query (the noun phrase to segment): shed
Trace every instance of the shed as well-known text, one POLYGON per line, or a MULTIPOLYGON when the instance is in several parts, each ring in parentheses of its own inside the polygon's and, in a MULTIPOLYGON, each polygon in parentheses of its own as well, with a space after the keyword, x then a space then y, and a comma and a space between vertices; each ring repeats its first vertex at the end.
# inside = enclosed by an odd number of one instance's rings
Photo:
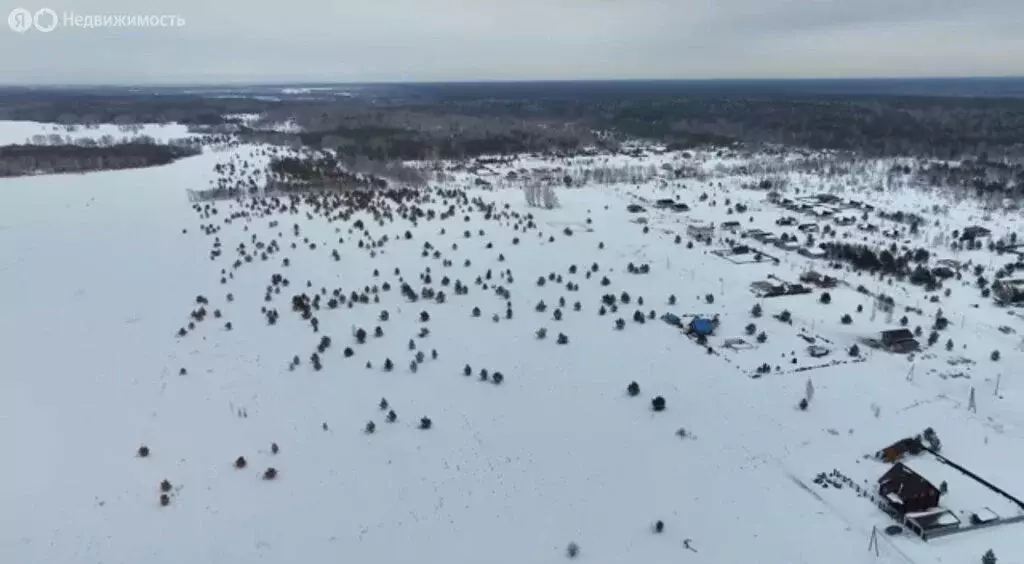
POLYGON ((891 508, 902 514, 925 511, 932 509, 938 506, 941 494, 940 490, 923 477, 901 462, 896 462, 878 481, 878 495, 888 500, 891 508))
POLYGON ((674 325, 680 327, 682 326, 682 321, 680 317, 674 314, 670 313, 665 313, 661 316, 661 320, 671 325, 674 325))
POLYGON ((876 453, 876 457, 886 462, 895 463, 907 454, 915 455, 922 452, 924 448, 920 440, 915 437, 910 437, 899 440, 876 453))
POLYGON ((919 346, 912 332, 905 328, 881 331, 881 341, 883 346, 888 349, 896 351, 909 351, 916 350, 919 346))
POLYGON ((701 335, 711 335, 714 331, 714 322, 709 319, 701 317, 695 317, 690 323, 690 329, 694 334, 701 335))
POLYGON ((905 521, 909 528, 926 540, 948 534, 959 529, 961 525, 960 519, 950 510, 941 508, 919 513, 909 514, 905 516, 905 521))

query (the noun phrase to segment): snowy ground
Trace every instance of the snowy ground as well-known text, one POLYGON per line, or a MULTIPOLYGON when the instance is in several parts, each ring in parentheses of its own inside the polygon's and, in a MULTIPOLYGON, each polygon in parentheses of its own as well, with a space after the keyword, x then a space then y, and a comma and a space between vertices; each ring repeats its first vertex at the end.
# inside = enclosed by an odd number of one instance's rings
MULTIPOLYGON (((0 442, 7 452, 0 499, 0 553, 4 562, 319 562, 323 561, 543 563, 563 561, 568 542, 580 544, 580 562, 742 562, 976 562, 991 547, 1003 563, 1021 562, 1020 523, 925 542, 912 536, 880 537, 880 557, 866 550, 871 530, 892 522, 852 490, 819 489, 813 476, 835 469, 871 484, 887 467, 863 456, 933 426, 950 457, 1014 494, 1024 495, 1019 453, 1024 452, 1024 384, 1012 369, 1024 356, 1000 324, 1024 331, 1024 323, 980 297, 970 274, 936 305, 920 289, 844 272, 828 306, 818 302, 819 294, 757 300, 748 285, 771 274, 793 281, 815 261, 771 247, 782 263, 734 264, 710 253, 723 243, 686 245, 689 220, 727 221, 725 198, 749 204, 742 227, 772 228, 782 212, 742 185, 750 176, 713 174, 729 157, 698 156, 711 178, 701 182, 652 179, 558 190, 559 210, 527 209, 520 190, 467 188, 467 196, 497 206, 490 221, 473 206, 435 195, 425 209, 457 208, 451 219, 375 221, 365 212, 329 221, 311 206, 260 218, 236 203, 216 203, 217 214, 198 218, 184 191, 208 187, 215 163, 250 157, 248 146, 151 169, 0 180, 0 284, 7 299, 0 335, 6 370, 0 384, 0 442), (929 323, 940 305, 952 322, 938 345, 911 359, 862 347, 865 361, 794 373, 793 368, 848 358, 844 349, 909 315, 908 328, 929 323), (386 283, 376 303, 316 311, 319 333, 291 309, 291 295, 339 289, 346 295, 386 283), (721 315, 711 354, 661 321, 633 322, 635 310, 721 315), (686 214, 648 210, 646 234, 626 204, 676 196, 693 208, 686 214), (871 298, 853 290, 861 284, 924 312, 871 316, 871 298), (769 338, 751 350, 729 351, 721 345, 753 321, 769 338), (446 292, 447 303, 407 302, 398 291, 400 280, 446 292), (232 269, 240 248, 274 240, 281 251, 232 269), (835 351, 825 359, 809 359, 800 331, 826 338, 835 351), (182 339, 174 334, 188 323, 198 295, 208 298, 210 315, 182 339), (950 357, 970 356, 969 378, 941 378, 950 357), (601 296, 625 292, 631 303, 600 316, 601 296), (318 372, 308 359, 324 334, 333 339, 318 372), (286 276, 291 285, 263 302, 273 274, 286 276), (796 409, 809 377, 816 391, 809 410, 796 409), (170 506, 159 506, 159 483, 172 482, 170 506), (399 418, 389 425, 377 405, 383 396, 399 418), (480 369, 504 374, 502 385, 479 381, 480 369), (413 374, 410 339, 427 357, 413 374), (766 362, 780 370, 753 380, 751 371, 766 362), (281 320, 268 326, 260 307, 277 308, 281 320), (511 291, 512 320, 494 287, 511 291), (649 275, 627 274, 628 263, 651 265, 649 275), (442 277, 468 285, 468 295, 457 295, 442 277), (355 326, 372 333, 364 345, 352 338, 355 326), (533 214, 534 230, 507 214, 533 214), (785 308, 792 313, 792 326, 771 318, 785 308), (651 397, 667 400, 665 412, 651 411, 651 397), (567 301, 560 322, 552 318, 561 296, 567 301), (971 386, 976 389, 976 412, 966 410, 971 386), (280 472, 273 482, 259 477, 268 466, 280 472), (638 398, 625 394, 631 380, 642 387, 638 398), (416 428, 423 415, 434 422, 430 431, 416 428), (764 317, 751 319, 753 304, 763 304, 764 317), (246 470, 232 467, 239 455, 248 459, 246 470), (662 535, 650 531, 655 520, 665 521, 662 535), (140 444, 152 449, 148 458, 135 456, 140 444), (223 255, 209 257, 218 237, 223 255), (562 276, 539 287, 538 277, 562 276), (369 242, 390 239, 371 253, 369 242)), ((951 510, 1011 512, 1004 501, 950 478, 951 510)), ((954 206, 943 223, 961 227, 983 212, 954 206)), ((902 191, 873 195, 880 205, 915 205, 902 191)), ((643 166, 683 162, 678 154, 652 156, 643 166)), ((527 161, 493 168, 498 179, 529 165, 527 161)), ((474 175, 456 172, 453 186, 471 186, 474 175)), ((918 236, 922 246, 940 233, 930 227, 918 236)), ((988 261, 987 250, 957 257, 988 261)))
POLYGON ((146 136, 162 142, 191 136, 186 126, 179 124, 144 124, 130 125, 98 124, 89 127, 81 126, 68 126, 25 121, 0 121, 0 144, 29 144, 52 143, 51 139, 58 135, 65 142, 86 139, 98 140, 105 136, 109 136, 115 141, 146 136), (43 136, 46 140, 41 140, 39 136, 43 136))

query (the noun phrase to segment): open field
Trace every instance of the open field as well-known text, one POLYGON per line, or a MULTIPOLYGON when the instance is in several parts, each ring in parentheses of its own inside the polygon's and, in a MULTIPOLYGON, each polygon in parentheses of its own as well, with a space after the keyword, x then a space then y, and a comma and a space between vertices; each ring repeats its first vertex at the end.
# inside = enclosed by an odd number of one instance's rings
MULTIPOLYGON (((249 162, 253 171, 266 167, 266 148, 242 145, 149 169, 7 179, 0 182, 0 285, 6 298, 0 334, 6 373, 0 383, 0 440, 7 452, 0 511, 0 551, 5 562, 314 562, 327 561, 541 563, 563 561, 569 543, 578 543, 581 562, 624 562, 975 562, 990 548, 1006 563, 1021 562, 1020 523, 925 542, 907 532, 880 538, 879 556, 865 550, 873 527, 883 529, 894 521, 853 491, 818 488, 813 478, 834 469, 870 487, 888 466, 864 456, 931 426, 941 437, 945 454, 1010 492, 1024 497, 1024 383, 1020 379, 1022 319, 981 293, 1013 254, 951 247, 953 231, 984 224, 995 241, 1017 231, 1020 214, 942 199, 888 173, 892 161, 869 161, 837 179, 794 171, 773 201, 825 194, 869 204, 849 226, 772 203, 753 164, 797 158, 716 151, 686 153, 642 145, 635 153, 556 160, 525 156, 472 166, 445 162, 444 178, 423 189, 333 192, 189 203, 186 193, 218 182, 217 164, 249 162), (821 242, 859 243, 898 254, 924 248, 929 269, 942 258, 964 263, 960 273, 930 291, 902 276, 880 275, 797 253, 821 242), (836 278, 834 288, 760 299, 749 288, 757 281, 796 283, 810 269, 836 278), (561 180, 554 209, 527 206, 522 188, 538 169, 561 180), (901 325, 918 335, 921 351, 903 355, 864 344, 901 325), (719 320, 702 344, 659 319, 665 313, 719 320), (753 228, 793 236, 797 248, 789 250, 742 235, 753 228), (730 262, 712 252, 740 244, 763 259, 730 262), (877 210, 921 214, 917 226, 878 217, 877 210), (626 171, 622 181, 598 181, 601 168, 626 171), (689 212, 656 207, 659 198, 687 204, 689 212), (707 239, 692 236, 692 225, 714 225, 707 239), (806 352, 812 342, 830 352, 816 359, 806 352), (170 482, 166 507, 160 506, 161 480, 170 482), (777 225, 786 216, 800 216, 796 226, 777 225)), ((986 507, 1004 517, 1016 512, 1006 501, 921 457, 907 462, 932 482, 949 481, 941 506, 967 513, 986 507)))

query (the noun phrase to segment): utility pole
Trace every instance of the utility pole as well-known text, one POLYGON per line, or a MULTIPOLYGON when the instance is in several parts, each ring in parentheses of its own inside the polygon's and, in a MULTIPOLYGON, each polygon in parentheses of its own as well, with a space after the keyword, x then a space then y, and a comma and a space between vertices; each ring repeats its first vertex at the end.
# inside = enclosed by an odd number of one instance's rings
POLYGON ((877 537, 877 526, 873 526, 869 541, 868 550, 869 552, 874 550, 877 559, 880 555, 877 537))
POLYGON ((968 407, 968 411, 973 412, 971 413, 976 413, 975 387, 971 387, 970 391, 968 407))

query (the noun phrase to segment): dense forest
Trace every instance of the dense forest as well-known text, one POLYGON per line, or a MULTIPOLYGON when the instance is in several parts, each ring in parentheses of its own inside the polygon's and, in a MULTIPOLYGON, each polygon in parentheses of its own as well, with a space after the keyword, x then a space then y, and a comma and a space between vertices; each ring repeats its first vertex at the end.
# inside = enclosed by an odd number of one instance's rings
POLYGON ((10 177, 40 174, 69 173, 149 167, 168 164, 178 159, 197 154, 202 150, 195 147, 149 143, 133 142, 102 146, 62 145, 14 145, 0 146, 0 177, 10 177))
MULTIPOLYGON (((329 89, 315 96, 282 94, 282 89, 250 87, 235 90, 137 89, 0 89, 0 118, 77 124, 100 123, 179 122, 199 128, 229 127, 245 139, 336 150, 341 158, 364 158, 377 162, 473 157, 486 154, 536 153, 569 154, 591 146, 613 147, 627 138, 643 138, 682 148, 711 144, 756 147, 779 145, 847 151, 864 156, 906 156, 952 160, 975 159, 984 170, 1003 162, 1024 161, 1024 112, 1023 81, 980 86, 967 81, 922 81, 872 87, 872 81, 854 82, 841 87, 827 81, 800 86, 801 82, 639 82, 406 85, 384 85, 329 89), (267 122, 293 120, 303 133, 270 132, 229 117, 233 114, 265 114, 267 122), (970 87, 990 95, 945 95, 970 87)), ((976 169, 962 183, 989 183, 976 169)), ((950 171, 934 170, 937 179, 950 171)))

